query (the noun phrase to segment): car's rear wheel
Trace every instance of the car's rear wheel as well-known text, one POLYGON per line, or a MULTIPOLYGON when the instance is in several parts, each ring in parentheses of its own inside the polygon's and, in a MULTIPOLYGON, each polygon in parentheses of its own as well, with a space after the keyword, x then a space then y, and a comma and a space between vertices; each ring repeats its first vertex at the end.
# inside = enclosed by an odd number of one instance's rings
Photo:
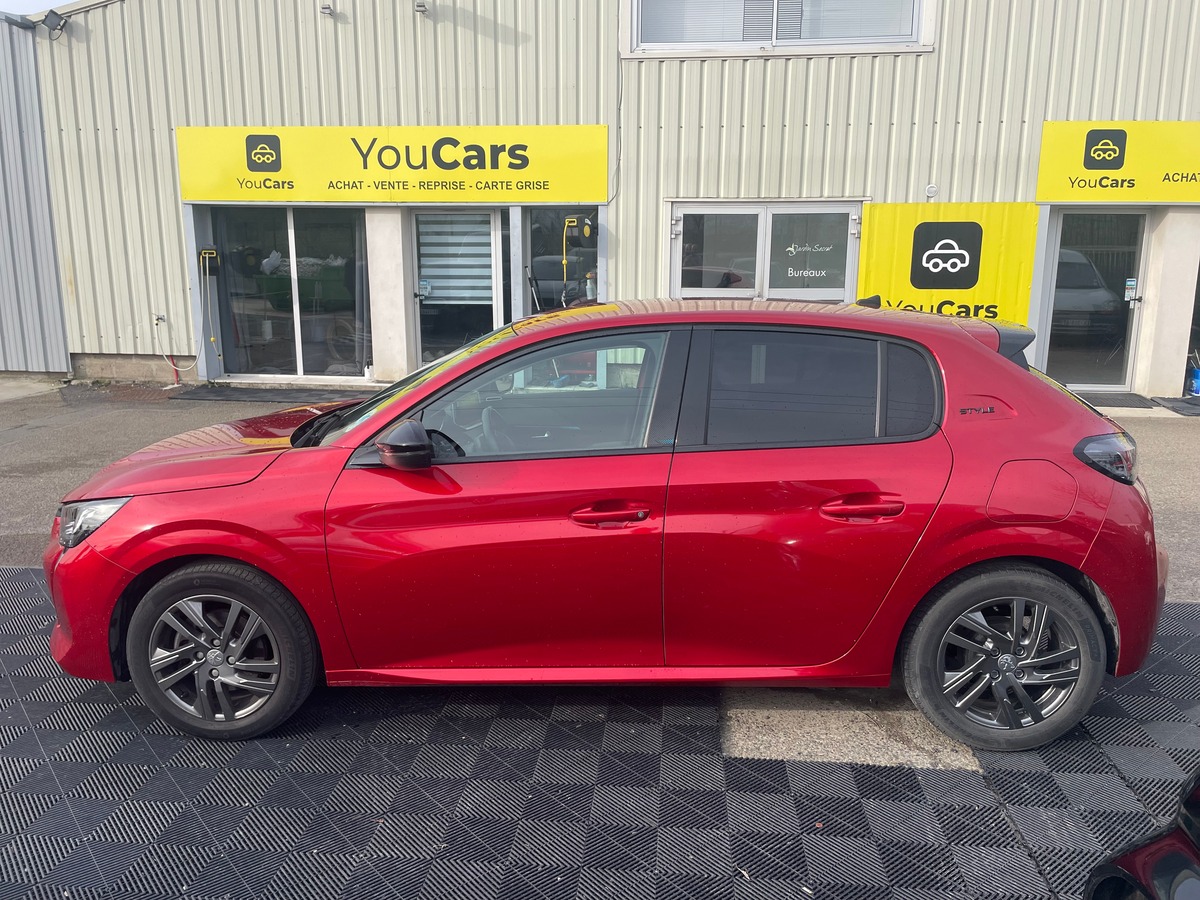
POLYGON ((915 705, 943 732, 975 748, 1008 751, 1028 749, 1057 738, 1078 723, 1093 702, 1104 675, 1106 660, 1105 642, 1098 620, 1087 602, 1063 580, 1035 567, 1013 566, 977 572, 954 580, 939 590, 909 626, 903 640, 903 671, 906 688, 915 705))
POLYGON ((294 599, 275 582, 251 568, 236 564, 211 562, 185 566, 154 585, 134 611, 127 632, 126 651, 132 681, 147 706, 176 729, 200 736, 224 739, 248 739, 270 731, 291 716, 311 692, 315 678, 315 646, 307 620, 294 599))

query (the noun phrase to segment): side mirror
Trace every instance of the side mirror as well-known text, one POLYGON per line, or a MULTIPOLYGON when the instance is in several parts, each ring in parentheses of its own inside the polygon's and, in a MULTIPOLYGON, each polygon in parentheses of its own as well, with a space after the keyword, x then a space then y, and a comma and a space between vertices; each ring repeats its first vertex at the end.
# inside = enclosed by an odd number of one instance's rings
POLYGON ((381 461, 388 467, 399 470, 412 470, 430 468, 433 457, 433 446, 427 431, 419 421, 412 419, 404 419, 375 442, 381 461))

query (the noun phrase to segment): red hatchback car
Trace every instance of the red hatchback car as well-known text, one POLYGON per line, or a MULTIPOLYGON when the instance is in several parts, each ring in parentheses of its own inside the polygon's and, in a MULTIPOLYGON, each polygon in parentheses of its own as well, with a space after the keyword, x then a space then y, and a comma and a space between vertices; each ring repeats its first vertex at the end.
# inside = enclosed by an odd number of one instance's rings
POLYGON ((594 305, 559 311, 508 325, 362 402, 301 409, 195 431, 160 442, 103 470, 63 500, 44 561, 57 611, 51 652, 68 673, 95 680, 131 679, 148 706, 177 729, 203 736, 246 739, 279 725, 302 704, 319 675, 332 685, 569 682, 702 682, 882 687, 899 671, 915 704, 943 731, 975 747, 1011 750, 1036 746, 1065 732, 1088 710, 1105 672, 1128 675, 1144 661, 1165 592, 1166 557, 1156 546, 1148 495, 1136 476, 1134 443, 1118 426, 1024 363, 1031 332, 1019 326, 876 309, 768 302, 686 301, 594 305))

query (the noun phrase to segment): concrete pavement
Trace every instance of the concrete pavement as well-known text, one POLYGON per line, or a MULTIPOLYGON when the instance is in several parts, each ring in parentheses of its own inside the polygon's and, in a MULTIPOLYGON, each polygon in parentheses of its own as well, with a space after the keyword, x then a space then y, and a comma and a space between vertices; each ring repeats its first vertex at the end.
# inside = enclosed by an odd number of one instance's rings
POLYGON ((0 565, 39 566, 56 507, 61 497, 103 467, 136 450, 174 434, 218 422, 258 415, 293 404, 221 403, 170 399, 170 389, 138 385, 86 386, 42 382, 0 379, 0 565))

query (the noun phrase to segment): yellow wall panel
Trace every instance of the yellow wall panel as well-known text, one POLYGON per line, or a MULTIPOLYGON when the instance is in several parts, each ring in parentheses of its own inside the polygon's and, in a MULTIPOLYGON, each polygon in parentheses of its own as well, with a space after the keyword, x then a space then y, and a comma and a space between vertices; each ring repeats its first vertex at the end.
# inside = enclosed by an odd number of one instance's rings
POLYGON ((970 316, 1027 323, 1037 234, 1038 210, 1034 203, 943 203, 884 204, 864 203, 863 229, 859 270, 859 296, 880 295, 882 308, 907 308, 948 315, 970 316))

